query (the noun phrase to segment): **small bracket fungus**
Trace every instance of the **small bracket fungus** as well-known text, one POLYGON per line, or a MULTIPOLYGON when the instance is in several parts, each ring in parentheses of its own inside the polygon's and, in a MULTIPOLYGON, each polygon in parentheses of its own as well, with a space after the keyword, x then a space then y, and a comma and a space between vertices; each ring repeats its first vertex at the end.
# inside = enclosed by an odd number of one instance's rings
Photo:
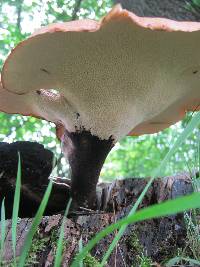
POLYGON ((187 110, 196 110, 200 103, 200 56, 198 56, 200 40, 200 23, 190 22, 178 22, 166 19, 156 18, 145 18, 139 17, 117 5, 99 22, 91 20, 83 20, 54 24, 44 27, 37 31, 29 38, 18 45, 9 55, 4 65, 2 73, 2 83, 8 95, 12 93, 17 94, 16 103, 8 108, 3 105, 0 109, 7 112, 31 115, 43 118, 56 124, 58 136, 61 140, 64 153, 68 157, 72 172, 72 195, 75 203, 92 207, 95 199, 95 189, 102 166, 107 155, 116 142, 122 137, 128 134, 135 135, 157 132, 173 124, 183 118, 187 110), (52 87, 60 93, 56 94, 49 91, 52 87), (20 98, 25 102, 24 111, 20 98))

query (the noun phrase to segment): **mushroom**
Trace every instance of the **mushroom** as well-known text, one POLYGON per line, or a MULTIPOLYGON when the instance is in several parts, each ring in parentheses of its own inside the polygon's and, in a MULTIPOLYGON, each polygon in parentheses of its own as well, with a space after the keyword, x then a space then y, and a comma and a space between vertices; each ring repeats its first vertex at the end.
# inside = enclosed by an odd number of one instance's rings
MULTIPOLYGON (((2 76, 3 87, 9 92, 16 94, 19 99, 23 98, 29 107, 33 116, 41 117, 58 125, 58 136, 61 141, 64 154, 68 157, 71 168, 72 192, 74 203, 90 207, 94 206, 96 194, 96 187, 101 169, 108 153, 119 139, 126 135, 139 135, 147 133, 154 133, 166 128, 183 118, 187 110, 198 110, 200 102, 200 59, 198 55, 200 39, 200 23, 190 22, 179 22, 161 18, 146 18, 139 17, 117 5, 99 22, 91 20, 83 20, 52 24, 42 28, 12 50, 3 67, 2 76), (52 96, 51 88, 58 90, 52 96)), ((21 107, 16 105, 16 112, 21 114, 21 107)))

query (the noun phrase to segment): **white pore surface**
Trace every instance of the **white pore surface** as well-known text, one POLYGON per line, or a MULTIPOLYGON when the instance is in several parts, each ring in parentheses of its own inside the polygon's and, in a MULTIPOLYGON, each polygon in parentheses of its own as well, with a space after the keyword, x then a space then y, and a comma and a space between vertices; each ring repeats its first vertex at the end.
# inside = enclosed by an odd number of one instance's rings
POLYGON ((84 128, 102 139, 108 139, 111 135, 117 140, 132 131, 133 134, 140 134, 157 131, 167 127, 183 117, 186 110, 195 108, 200 102, 200 54, 199 50, 200 40, 200 32, 176 32, 154 31, 140 27, 128 21, 115 20, 106 24, 99 30, 95 32, 64 32, 46 33, 32 37, 18 46, 10 56, 4 68, 4 86, 9 90, 20 93, 32 93, 41 88, 47 89, 54 88, 60 92, 61 96, 59 100, 44 101, 43 95, 32 98, 31 104, 41 116, 56 123, 61 122, 70 132, 84 128))

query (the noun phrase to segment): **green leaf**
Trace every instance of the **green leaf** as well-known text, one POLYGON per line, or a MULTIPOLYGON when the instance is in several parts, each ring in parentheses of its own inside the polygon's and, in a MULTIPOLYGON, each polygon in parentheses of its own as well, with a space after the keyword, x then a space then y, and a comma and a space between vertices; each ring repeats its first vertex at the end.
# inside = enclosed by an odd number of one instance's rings
POLYGON ((6 226, 5 211, 5 199, 3 199, 1 206, 1 222, 0 220, 1 226, 1 233, 0 248, 0 262, 1 264, 2 260, 4 250, 4 246, 6 235, 6 226))
POLYGON ((193 194, 178 198, 174 200, 168 200, 168 201, 145 208, 138 211, 134 214, 127 217, 118 221, 115 223, 110 225, 97 234, 96 235, 83 249, 76 257, 74 261, 71 266, 71 267, 75 267, 79 266, 79 263, 87 254, 102 238, 111 233, 115 230, 120 228, 121 226, 142 221, 149 219, 175 214, 183 211, 200 207, 200 193, 193 193, 193 194))
POLYGON ((37 228, 40 223, 45 209, 47 205, 52 188, 53 183, 51 179, 46 190, 43 198, 40 205, 35 217, 33 220, 32 225, 28 233, 22 250, 22 255, 21 253, 18 267, 24 267, 26 258, 31 246, 33 237, 35 233, 37 230, 37 228))
POLYGON ((182 257, 176 257, 172 259, 171 259, 166 263, 166 267, 172 267, 176 264, 177 264, 181 261, 183 260, 187 262, 192 266, 196 265, 194 266, 200 266, 200 261, 193 259, 182 257))
MULTIPOLYGON (((82 250, 83 248, 82 235, 79 241, 79 254, 82 250)), ((79 265, 79 267, 84 267, 83 264, 83 260, 80 260, 79 265)))
POLYGON ((14 264, 16 267, 16 245, 17 227, 18 217, 19 207, 20 199, 21 181, 21 161, 20 154, 18 151, 18 166, 17 175, 15 191, 14 198, 13 208, 12 217, 12 242, 13 252, 14 264))
POLYGON ((197 6, 198 7, 200 7, 200 0, 193 0, 193 2, 192 0, 193 4, 197 6))
POLYGON ((58 238, 57 247, 56 254, 55 258, 54 267, 60 267, 62 262, 62 254, 63 248, 64 232, 64 228, 66 220, 69 210, 72 200, 71 198, 70 198, 67 205, 64 215, 60 231, 59 240, 58 238))

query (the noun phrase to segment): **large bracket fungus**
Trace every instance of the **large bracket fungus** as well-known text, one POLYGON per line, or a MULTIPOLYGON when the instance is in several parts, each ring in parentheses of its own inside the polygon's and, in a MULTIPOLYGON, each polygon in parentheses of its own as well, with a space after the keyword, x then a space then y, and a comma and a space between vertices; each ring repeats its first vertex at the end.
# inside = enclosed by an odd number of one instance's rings
POLYGON ((4 65, 2 73, 2 83, 8 95, 15 93, 19 99, 19 104, 12 105, 6 112, 37 116, 53 122, 57 125, 59 137, 65 154, 69 159, 72 171, 72 196, 76 203, 87 206, 93 206, 95 195, 95 189, 104 160, 114 144, 122 137, 128 134, 135 135, 157 132, 173 124, 183 118, 187 110, 197 110, 200 103, 200 58, 199 54, 200 34, 200 23, 190 22, 178 22, 166 19, 156 18, 145 18, 139 17, 117 5, 99 22, 91 20, 83 20, 54 24, 44 27, 37 31, 29 38, 18 45, 10 54, 4 65), (23 112, 20 101, 21 97, 27 106, 23 112), (53 93, 49 90, 53 88, 60 93, 53 93))

